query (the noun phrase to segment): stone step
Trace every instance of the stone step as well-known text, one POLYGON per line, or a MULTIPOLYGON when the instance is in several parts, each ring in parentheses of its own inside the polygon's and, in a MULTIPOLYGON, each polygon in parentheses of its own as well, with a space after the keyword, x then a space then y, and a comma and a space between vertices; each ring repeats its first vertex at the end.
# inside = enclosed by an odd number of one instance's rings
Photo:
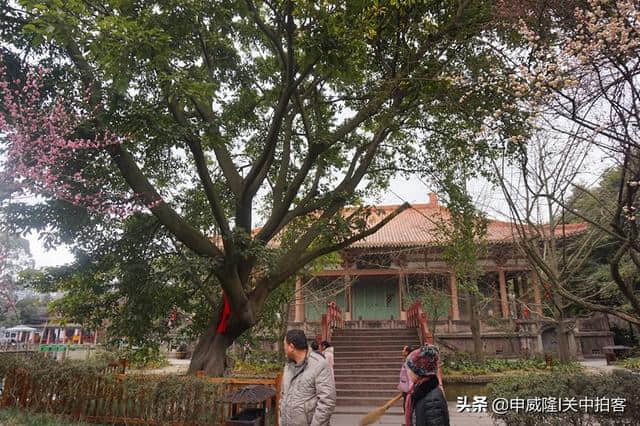
POLYGON ((336 372, 335 376, 335 380, 336 384, 345 383, 368 383, 372 384, 380 382, 392 382, 397 384, 399 380, 399 368, 398 371, 380 372, 382 373, 373 376, 369 375, 345 374, 340 373, 340 374, 336 372))
POLYGON ((384 334, 357 334, 333 334, 331 338, 331 342, 335 341, 336 339, 340 340, 345 339, 358 338, 381 339, 388 339, 390 338, 408 340, 417 340, 419 336, 415 333, 411 334, 400 334, 396 333, 384 334))
MULTIPOLYGON (((346 359, 359 358, 365 358, 371 356, 366 354, 361 351, 341 350, 337 353, 334 349, 334 358, 346 359)), ((385 350, 383 351, 376 351, 376 355, 381 358, 400 358, 403 360, 405 359, 400 350, 385 350)))
POLYGON ((398 380, 392 381, 382 380, 378 377, 378 381, 373 381, 369 382, 359 381, 356 378, 352 381, 340 381, 336 380, 336 390, 351 390, 372 389, 387 389, 396 390, 397 388, 398 380))
POLYGON ((349 365, 367 363, 388 363, 393 364, 402 363, 406 360, 401 356, 381 356, 377 354, 372 354, 369 357, 360 355, 362 356, 356 357, 355 356, 349 357, 339 356, 335 356, 335 366, 339 365, 349 365))
POLYGON ((337 390, 337 398, 365 397, 369 397, 376 400, 381 399, 385 399, 389 400, 399 393, 396 389, 392 388, 390 389, 345 389, 341 389, 337 390))
MULTIPOLYGON (((379 407, 373 406, 368 406, 364 405, 362 406, 344 406, 336 407, 334 414, 366 415, 366 414, 379 407)), ((391 407, 385 412, 385 416, 403 416, 403 411, 402 404, 396 404, 391 407)))
MULTIPOLYGON (((371 406, 378 407, 383 405, 388 402, 392 398, 382 398, 378 399, 369 397, 344 397, 340 398, 337 398, 336 405, 339 406, 371 406)), ((402 399, 398 400, 392 407, 400 407, 402 410, 402 399)))
POLYGON ((359 362, 347 362, 343 360, 342 362, 336 361, 334 365, 334 370, 339 370, 352 368, 375 369, 397 369, 399 372, 403 365, 401 360, 394 362, 380 362, 376 360, 363 360, 359 362))
POLYGON ((410 336, 406 337, 394 335, 386 336, 363 336, 359 335, 357 336, 333 336, 331 343, 335 345, 340 342, 341 343, 348 343, 356 341, 369 342, 391 341, 406 342, 405 344, 413 344, 419 341, 416 336, 410 336))
POLYGON ((368 338, 354 337, 335 340, 331 342, 334 347, 348 347, 354 344, 379 345, 399 347, 400 351, 406 345, 419 345, 420 342, 418 338, 407 339, 392 336, 384 338, 368 338))
POLYGON ((374 377, 388 376, 395 375, 399 377, 401 366, 402 365, 398 365, 397 368, 385 366, 379 367, 373 367, 367 366, 367 368, 349 367, 334 367, 334 374, 337 376, 347 375, 354 376, 363 376, 370 375, 374 377))
POLYGON ((377 335, 382 336, 395 335, 408 336, 417 335, 416 329, 335 329, 331 332, 333 336, 352 335, 377 335))
POLYGON ((334 352, 349 350, 360 350, 365 348, 377 351, 389 351, 391 350, 402 351, 403 346, 408 345, 417 346, 418 342, 408 342, 405 340, 392 340, 364 341, 360 341, 352 340, 347 342, 334 343, 334 352))

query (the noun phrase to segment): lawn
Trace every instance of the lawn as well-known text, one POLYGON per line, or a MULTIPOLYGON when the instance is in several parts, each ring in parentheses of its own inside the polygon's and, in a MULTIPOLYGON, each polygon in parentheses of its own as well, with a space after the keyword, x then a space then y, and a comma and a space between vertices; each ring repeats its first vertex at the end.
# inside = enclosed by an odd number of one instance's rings
POLYGON ((86 423, 74 422, 68 421, 60 417, 49 415, 32 413, 15 409, 0 409, 0 425, 7 426, 86 426, 90 426, 86 423))

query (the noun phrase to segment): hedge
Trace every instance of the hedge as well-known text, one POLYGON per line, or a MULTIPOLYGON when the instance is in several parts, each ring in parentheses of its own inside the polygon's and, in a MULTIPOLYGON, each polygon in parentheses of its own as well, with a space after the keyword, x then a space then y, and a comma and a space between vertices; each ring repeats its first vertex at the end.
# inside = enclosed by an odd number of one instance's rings
POLYGON ((511 408, 503 413, 492 412, 493 420, 504 422, 508 426, 562 426, 573 425, 577 426, 596 425, 640 425, 640 375, 624 370, 614 370, 613 372, 593 375, 564 373, 554 374, 530 374, 499 379, 488 386, 488 408, 492 407, 497 399, 510 401, 511 408), (552 398, 565 400, 573 398, 577 401, 584 400, 587 404, 601 397, 600 412, 595 408, 579 409, 575 413, 571 407, 564 412, 540 412, 532 407, 531 412, 526 409, 515 410, 513 401, 525 400, 535 401, 552 398), (624 399, 624 412, 613 412, 613 399, 624 399), (608 401, 609 409, 605 411, 606 405, 601 405, 608 401))
POLYGON ((56 361, 36 354, 31 356, 4 354, 0 358, 0 377, 4 378, 4 387, 0 404, 4 407, 15 407, 33 412, 53 414, 70 419, 98 423, 190 424, 207 425, 219 424, 222 419, 222 406, 213 401, 224 391, 224 386, 189 376, 118 375, 106 373, 107 363, 103 361, 56 361))

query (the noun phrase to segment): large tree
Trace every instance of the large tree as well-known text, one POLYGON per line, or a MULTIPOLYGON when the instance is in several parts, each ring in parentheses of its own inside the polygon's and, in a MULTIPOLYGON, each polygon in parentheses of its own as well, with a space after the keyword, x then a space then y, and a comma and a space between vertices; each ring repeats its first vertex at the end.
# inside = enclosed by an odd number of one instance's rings
MULTIPOLYGON (((55 224, 92 265, 131 232, 131 211, 149 227, 148 240, 129 241, 133 260, 138 262, 159 239, 173 241, 177 252, 187 251, 198 267, 209 271, 195 280, 210 308, 189 371, 223 372, 225 348, 258 320, 268 295, 310 261, 351 244, 382 227, 407 205, 370 227, 366 217, 376 213, 362 205, 361 198, 384 188, 404 155, 419 158, 438 150, 480 153, 492 148, 488 142, 471 136, 484 130, 495 109, 514 104, 500 88, 508 73, 494 44, 501 31, 494 23, 490 0, 434 1, 208 1, 87 1, 23 0, 2 3, 2 25, 6 60, 4 94, 5 169, 11 190, 40 194, 51 202, 33 207, 50 228, 55 224), (222 312, 217 286, 223 289, 231 308, 224 332, 217 332, 222 312), (32 70, 35 60, 47 64, 51 72, 32 70), (341 212, 349 204, 361 206, 345 217, 341 212), (418 133, 425 143, 411 144, 418 133)), ((116 256, 117 270, 146 274, 140 293, 154 300, 154 286, 147 272, 116 256)), ((6 216, 14 226, 35 227, 27 207, 13 205, 6 216)), ((519 113, 501 115, 500 128, 509 133, 519 131, 519 113)), ((108 282, 136 286, 136 281, 115 276, 108 282)))

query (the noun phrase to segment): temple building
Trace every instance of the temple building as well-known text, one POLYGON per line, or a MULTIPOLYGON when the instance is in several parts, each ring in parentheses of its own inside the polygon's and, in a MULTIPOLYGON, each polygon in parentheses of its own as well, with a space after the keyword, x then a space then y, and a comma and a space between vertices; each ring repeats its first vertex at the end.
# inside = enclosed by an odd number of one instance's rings
MULTIPOLYGON (((409 306, 420 298, 436 341, 446 349, 472 351, 473 346, 470 329, 468 293, 456 280, 451 268, 443 258, 443 246, 450 226, 448 210, 440 204, 435 194, 429 194, 429 203, 414 204, 375 233, 340 252, 341 266, 317 272, 311 279, 299 279, 296 284, 296 298, 290 316, 290 326, 303 327, 311 332, 317 328, 328 301, 335 301, 341 311, 347 328, 403 328, 409 306)), ((479 277, 481 331, 485 354, 501 356, 515 356, 527 353, 555 352, 557 348, 556 325, 552 318, 545 317, 543 308, 550 294, 518 246, 514 224, 489 219, 483 257, 478 261, 479 277)), ((569 336, 570 349, 575 356, 602 356, 602 347, 614 344, 612 335, 606 315, 594 314, 588 317, 567 319, 572 330, 569 336)), ((566 240, 578 237, 588 229, 585 223, 565 225, 562 237, 566 240)), ((399 207, 395 205, 377 206, 378 213, 373 223, 399 207)))

